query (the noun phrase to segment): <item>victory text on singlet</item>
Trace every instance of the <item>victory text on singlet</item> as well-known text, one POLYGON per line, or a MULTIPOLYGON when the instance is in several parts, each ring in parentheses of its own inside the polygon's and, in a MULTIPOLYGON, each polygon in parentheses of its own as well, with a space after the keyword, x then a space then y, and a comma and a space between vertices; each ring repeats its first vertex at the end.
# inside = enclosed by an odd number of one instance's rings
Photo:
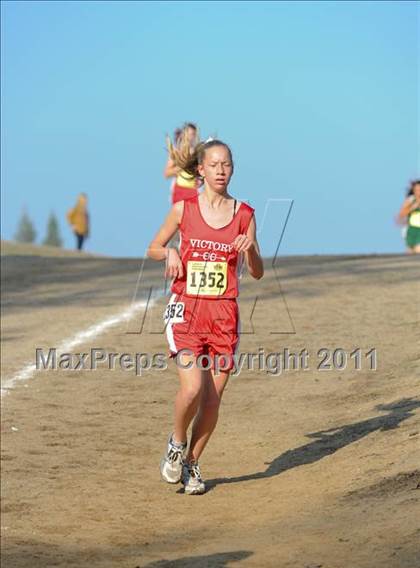
POLYGON ((198 195, 190 199, 184 201, 184 210, 179 230, 181 238, 180 251, 180 257, 183 264, 184 274, 182 278, 175 278, 171 287, 173 293, 203 298, 220 299, 234 298, 238 296, 238 280, 239 256, 232 243, 238 235, 247 233, 254 209, 245 203, 241 204, 232 220, 225 226, 219 229, 215 229, 209 226, 202 217, 198 202, 198 195))

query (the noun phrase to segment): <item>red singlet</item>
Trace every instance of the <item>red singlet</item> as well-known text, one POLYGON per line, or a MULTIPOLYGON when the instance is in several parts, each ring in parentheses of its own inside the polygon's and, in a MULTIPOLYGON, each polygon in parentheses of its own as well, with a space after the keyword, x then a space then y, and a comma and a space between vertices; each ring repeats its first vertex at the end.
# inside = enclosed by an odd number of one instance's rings
POLYGON ((193 196, 198 195, 198 188, 188 188, 179 186, 174 182, 171 189, 171 195, 172 205, 180 201, 189 199, 193 196))
POLYGON ((184 201, 184 210, 179 229, 181 238, 180 255, 184 270, 184 277, 174 279, 171 289, 172 295, 165 312, 166 332, 171 355, 175 356, 179 351, 187 349, 197 356, 205 354, 210 356, 211 365, 214 369, 214 355, 228 357, 228 362, 224 370, 233 369, 233 356, 237 348, 239 339, 239 315, 236 299, 238 295, 238 274, 240 266, 239 257, 232 244, 236 237, 241 234, 246 234, 254 211, 252 207, 242 202, 230 222, 220 229, 213 228, 206 223, 201 213, 197 196, 184 201))
POLYGON ((234 249, 232 243, 239 234, 246 234, 255 209, 245 203, 241 203, 233 219, 224 227, 217 229, 213 228, 206 223, 200 211, 198 195, 184 202, 184 210, 179 229, 181 238, 180 256, 184 269, 183 278, 176 278, 173 283, 171 289, 173 293, 194 297, 217 299, 236 298, 238 294, 238 254, 234 249))

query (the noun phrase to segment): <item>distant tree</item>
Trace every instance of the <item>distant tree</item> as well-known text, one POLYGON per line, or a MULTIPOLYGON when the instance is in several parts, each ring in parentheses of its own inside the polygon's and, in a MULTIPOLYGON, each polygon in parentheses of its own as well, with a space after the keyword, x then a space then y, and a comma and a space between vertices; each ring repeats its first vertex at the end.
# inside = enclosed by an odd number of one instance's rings
POLYGON ((19 242, 26 243, 33 243, 36 238, 36 232, 34 227, 26 211, 23 211, 21 218, 18 225, 17 231, 15 235, 15 240, 19 242))
POLYGON ((60 247, 62 246, 62 241, 59 230, 58 222, 57 218, 53 212, 49 216, 47 227, 47 234, 42 244, 51 246, 60 247))

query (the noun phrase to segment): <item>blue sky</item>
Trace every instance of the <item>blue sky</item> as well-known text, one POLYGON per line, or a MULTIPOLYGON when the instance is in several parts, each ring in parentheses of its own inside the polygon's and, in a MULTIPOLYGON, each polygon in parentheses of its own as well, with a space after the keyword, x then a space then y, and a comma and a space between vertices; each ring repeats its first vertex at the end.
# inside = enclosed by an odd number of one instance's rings
MULTIPOLYGON (((2 238, 12 239, 22 208, 26 208, 38 231, 38 241, 44 237, 47 217, 52 209, 58 216, 66 247, 73 247, 73 237, 65 221, 65 213, 81 190, 88 193, 93 232, 86 249, 118 256, 142 256, 169 207, 169 184, 161 175, 166 159, 164 136, 186 120, 198 122, 203 136, 216 134, 232 146, 236 170, 230 189, 233 195, 249 201, 256 209, 260 225, 268 199, 294 199, 294 206, 279 254, 313 254, 401 252, 405 247, 393 219, 400 206, 408 180, 419 175, 419 3, 409 2, 18 2, 2 2, 1 78, 2 82, 2 238)), ((287 201, 271 201, 260 236, 264 255, 273 255, 287 210, 287 201)))

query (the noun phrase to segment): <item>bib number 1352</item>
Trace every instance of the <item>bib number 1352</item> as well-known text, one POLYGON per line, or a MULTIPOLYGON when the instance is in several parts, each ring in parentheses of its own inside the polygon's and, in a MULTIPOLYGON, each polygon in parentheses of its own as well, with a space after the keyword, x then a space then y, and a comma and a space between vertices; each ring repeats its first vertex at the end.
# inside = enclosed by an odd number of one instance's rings
POLYGON ((227 262, 212 262, 188 261, 187 266, 187 294, 200 295, 205 295, 218 296, 223 295, 227 288, 227 262))

